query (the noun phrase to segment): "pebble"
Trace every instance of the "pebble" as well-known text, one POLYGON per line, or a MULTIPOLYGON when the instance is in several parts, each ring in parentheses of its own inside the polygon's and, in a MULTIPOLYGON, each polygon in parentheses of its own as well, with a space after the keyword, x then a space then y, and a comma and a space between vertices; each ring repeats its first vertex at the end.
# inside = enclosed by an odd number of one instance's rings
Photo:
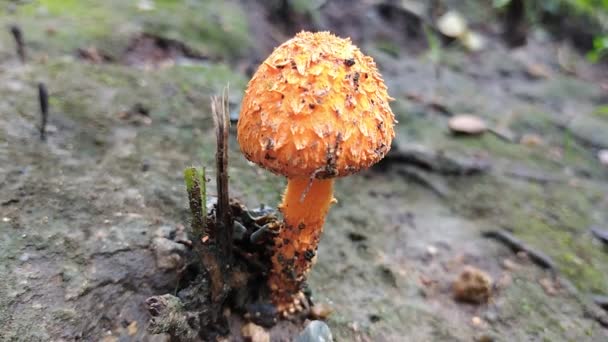
POLYGON ((448 124, 449 129, 454 133, 466 134, 473 135, 482 134, 487 130, 487 126, 485 122, 480 118, 476 116, 467 114, 454 115, 449 121, 448 124))
POLYGON ((495 341, 494 337, 493 337, 489 335, 485 335, 485 334, 480 336, 475 339, 475 342, 493 342, 495 341))
POLYGON ((558 290, 554 281, 548 278, 543 278, 538 281, 545 292, 545 293, 551 296, 554 296, 558 294, 558 290))
POLYGON ((544 141, 543 140, 539 135, 533 134, 524 134, 520 139, 520 144, 531 147, 535 147, 538 146, 543 145, 544 141))
POLYGON ((268 332, 262 327, 250 322, 244 325, 241 330, 241 334, 246 341, 255 342, 270 342, 270 337, 268 332))
POLYGON ((597 156, 601 164, 605 166, 608 166, 608 149, 602 149, 604 150, 600 150, 597 154, 597 156))
POLYGON ((428 245, 426 248, 427 254, 432 257, 436 256, 438 253, 438 248, 432 245, 428 245))
POLYGON ((480 317, 476 316, 474 316, 471 321, 474 326, 481 326, 482 322, 483 323, 480 317))
POLYGON ((136 335, 138 330, 137 321, 133 321, 128 325, 127 330, 127 332, 129 336, 133 336, 136 335))
POLYGON ((470 31, 468 31, 462 36, 461 41, 461 42, 469 51, 476 52, 481 51, 485 46, 485 39, 478 33, 470 31))
POLYGON ((509 259, 504 259, 502 263, 503 268, 507 270, 512 271, 516 269, 517 269, 517 264, 511 260, 509 259))
POLYGON ((550 78, 551 74, 551 72, 547 66, 543 64, 537 63, 533 63, 526 65, 526 74, 532 78, 537 79, 546 79, 550 78))
POLYGON ((153 239, 152 248, 155 252, 157 267, 164 270, 170 270, 177 269, 182 267, 184 263, 182 256, 186 253, 186 247, 182 244, 173 241, 163 237, 158 237, 153 239))
POLYGON ((294 341, 297 342, 333 342, 333 337, 329 327, 325 322, 316 320, 310 322, 302 332, 294 341))
POLYGON ((320 319, 324 319, 326 318, 333 313, 333 309, 329 306, 325 304, 321 303, 317 304, 315 304, 311 309, 311 315, 313 318, 320 319))

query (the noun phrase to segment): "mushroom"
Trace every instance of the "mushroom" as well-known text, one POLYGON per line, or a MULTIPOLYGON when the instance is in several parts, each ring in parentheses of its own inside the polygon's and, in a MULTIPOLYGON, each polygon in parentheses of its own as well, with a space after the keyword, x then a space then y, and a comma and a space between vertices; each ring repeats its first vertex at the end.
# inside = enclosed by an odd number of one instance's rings
POLYGON ((274 173, 288 177, 288 183, 279 208, 283 216, 281 227, 274 239, 272 266, 268 281, 272 301, 278 311, 286 315, 300 310, 303 297, 300 291, 305 278, 313 263, 325 219, 331 204, 337 202, 333 196, 333 178, 346 176, 371 166, 383 158, 390 148, 394 133, 393 127, 396 122, 389 105, 390 98, 385 85, 372 58, 364 55, 349 39, 342 39, 328 32, 302 32, 275 49, 254 74, 247 87, 237 127, 238 144, 247 159, 274 173))

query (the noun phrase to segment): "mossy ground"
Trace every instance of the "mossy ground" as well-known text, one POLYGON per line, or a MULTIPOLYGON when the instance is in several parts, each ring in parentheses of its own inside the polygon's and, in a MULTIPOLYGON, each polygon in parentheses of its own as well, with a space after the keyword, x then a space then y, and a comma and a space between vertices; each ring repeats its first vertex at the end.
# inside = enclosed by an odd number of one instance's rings
MULTIPOLYGON (((213 165, 215 143, 208 99, 230 84, 230 101, 238 104, 247 79, 234 64, 253 47, 248 14, 238 2, 197 2, 155 1, 156 11, 139 11, 134 2, 45 0, 20 6, 0 17, 1 25, 20 24, 28 44, 29 62, 23 67, 17 62, 9 33, 0 34, 0 193, 0 339, 10 341, 64 339, 150 339, 145 330, 148 317, 141 304, 147 296, 174 291, 177 282, 175 272, 157 270, 152 239, 189 221, 181 170, 192 164, 213 165), (134 37, 148 33, 179 40, 211 58, 203 63, 146 69, 123 65, 119 60, 134 37), (47 143, 37 141, 39 116, 35 84, 43 81, 49 89, 51 108, 47 143), (77 58, 76 49, 92 46, 113 56, 116 63, 94 64, 77 58), (121 115, 140 104, 148 110, 148 121, 130 121, 121 115)), ((594 116, 601 120, 605 100, 596 81, 584 81, 556 69, 553 77, 534 81, 525 76, 525 65, 517 55, 501 46, 482 52, 482 60, 455 47, 445 49, 440 79, 435 78, 434 65, 423 54, 407 54, 399 48, 386 51, 372 39, 356 42, 375 56, 396 100, 393 107, 398 119, 398 144, 420 144, 458 156, 483 155, 491 159, 494 167, 487 175, 466 177, 440 176, 450 190, 445 200, 391 170, 374 170, 336 181, 337 203, 329 213, 317 263, 309 279, 315 299, 335 309, 328 322, 338 340, 410 341, 471 340, 487 334, 498 340, 606 340, 607 331, 585 316, 580 296, 608 293, 608 252, 589 234, 589 227, 608 222, 608 173, 595 158, 596 150, 565 129, 562 122, 573 115, 594 116), (497 125, 506 120, 516 136, 534 133, 543 139, 533 147, 487 135, 467 139, 449 135, 445 116, 412 99, 412 94, 439 101, 453 112, 472 112, 497 125), (482 230, 507 228, 523 241, 554 258, 561 275, 575 284, 580 297, 563 290, 551 297, 538 282, 550 275, 527 261, 518 259, 505 247, 481 237, 482 230), (452 301, 449 285, 465 264, 477 265, 505 284, 487 305, 477 307, 452 301), (531 170, 552 179, 544 183, 512 176, 513 169, 531 170), (512 270, 501 266, 506 258, 518 266, 512 270), (482 318, 482 325, 470 323, 475 316, 482 318), (429 256, 429 245, 437 249, 437 255, 429 256)), ((250 164, 241 155, 232 135, 230 161, 231 194, 251 207, 277 204, 286 181, 250 164)), ((550 43, 540 61, 556 66, 550 43)))

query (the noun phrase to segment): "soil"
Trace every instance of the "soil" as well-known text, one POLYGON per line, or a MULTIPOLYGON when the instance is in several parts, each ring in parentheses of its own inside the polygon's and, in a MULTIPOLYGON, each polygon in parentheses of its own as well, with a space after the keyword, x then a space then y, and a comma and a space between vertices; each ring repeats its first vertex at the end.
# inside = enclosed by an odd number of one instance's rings
MULTIPOLYGON (((608 218, 608 169, 597 160, 597 151, 607 148, 608 69, 605 64, 588 64, 583 55, 566 41, 555 40, 540 29, 528 33, 527 44, 512 50, 503 40, 499 20, 477 1, 447 1, 448 5, 463 12, 470 25, 486 37, 486 49, 471 54, 454 41, 443 40, 443 47, 432 53, 423 25, 429 12, 426 1, 405 1, 410 7, 338 0, 273 17, 268 3, 260 1, 190 2, 155 1, 155 9, 147 12, 118 0, 101 2, 45 0, 23 4, 3 4, 0 26, 20 25, 26 45, 26 64, 19 61, 9 29, 0 35, 0 285, 0 341, 96 340, 111 341, 168 341, 167 335, 151 335, 146 328, 150 317, 143 302, 150 296, 176 292, 184 246, 176 242, 184 235, 190 218, 182 171, 191 164, 212 167, 216 145, 209 100, 229 82, 233 116, 238 116, 238 106, 249 75, 272 48, 301 28, 326 29, 351 39, 376 60, 394 98, 393 109, 399 121, 395 148, 426 151, 438 163, 484 159, 491 167, 475 173, 442 172, 449 167, 421 167, 396 160, 336 182, 337 205, 332 206, 309 283, 315 302, 330 306, 334 312, 326 319, 336 340, 349 341, 541 341, 607 341, 607 315, 591 298, 608 295, 608 252, 590 228, 606 229, 608 218), (480 269, 495 281, 488 303, 470 304, 453 300, 452 283, 468 265, 480 269), (550 258, 556 269, 541 268, 531 258, 483 235, 489 230, 506 230, 532 249, 550 258), (455 114, 479 115, 496 134, 487 133, 473 137, 451 135, 446 122, 455 114), (37 87, 43 81, 49 92, 49 114, 45 141, 40 141, 37 87), (99 59, 83 58, 82 51, 96 51, 99 59)), ((229 165, 231 196, 252 208, 277 204, 286 181, 247 162, 241 154, 232 133, 229 165)), ((304 326, 284 322, 270 332, 274 340, 287 340, 304 326)), ((240 322, 232 325, 231 340, 240 340, 240 322)))

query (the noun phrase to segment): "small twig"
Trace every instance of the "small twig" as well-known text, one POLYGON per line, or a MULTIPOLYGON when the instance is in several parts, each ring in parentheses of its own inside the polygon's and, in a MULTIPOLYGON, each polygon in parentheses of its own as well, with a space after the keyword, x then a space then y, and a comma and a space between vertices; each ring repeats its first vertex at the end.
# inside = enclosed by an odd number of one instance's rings
POLYGON ((46 139, 46 128, 48 117, 48 92, 44 83, 38 83, 38 93, 41 115, 40 136, 40 140, 45 141, 46 139))
POLYGON ((488 132, 492 134, 503 141, 507 142, 508 143, 515 143, 515 139, 512 135, 502 131, 501 130, 496 128, 490 127, 489 129, 488 127, 488 132))
POLYGON ((458 158, 448 155, 441 151, 433 151, 425 147, 419 146, 410 146, 403 148, 395 144, 381 163, 386 164, 403 164, 413 166, 443 175, 473 175, 488 172, 491 168, 491 164, 489 160, 482 158, 458 158))
POLYGON ((19 58, 22 63, 25 64, 26 57, 25 46, 22 32, 19 26, 15 25, 10 26, 10 30, 12 34, 16 44, 16 51, 19 58))
POLYGON ((583 313, 583 317, 591 319, 599 323, 602 327, 608 328, 608 314, 602 308, 601 303, 596 300, 597 298, 590 297, 586 295, 580 293, 576 286, 569 280, 565 278, 561 278, 560 282, 564 289, 572 295, 582 305, 583 313))
POLYGON ((592 298, 594 303, 599 306, 605 310, 608 310, 608 296, 593 296, 592 298))
POLYGON ((597 227, 593 227, 592 226, 591 231, 594 236, 605 244, 608 244, 608 232, 607 230, 603 230, 597 227))
POLYGON ((397 168, 397 172, 406 177, 419 184, 428 188, 440 198, 444 199, 449 196, 449 191, 447 187, 442 182, 432 180, 430 176, 426 174, 422 171, 413 167, 404 166, 397 168))
POLYGON ((511 249, 516 252, 522 251, 526 253, 532 261, 543 268, 556 272, 557 268, 554 262, 550 257, 539 251, 534 250, 529 246, 523 242, 518 239, 510 233, 504 230, 495 230, 482 233, 483 236, 487 238, 491 238, 503 243, 511 249))
POLYGON ((514 168, 503 171, 505 175, 524 180, 544 185, 548 183, 556 183, 563 182, 563 179, 558 176, 552 175, 547 174, 541 171, 537 171, 524 168, 514 168))

